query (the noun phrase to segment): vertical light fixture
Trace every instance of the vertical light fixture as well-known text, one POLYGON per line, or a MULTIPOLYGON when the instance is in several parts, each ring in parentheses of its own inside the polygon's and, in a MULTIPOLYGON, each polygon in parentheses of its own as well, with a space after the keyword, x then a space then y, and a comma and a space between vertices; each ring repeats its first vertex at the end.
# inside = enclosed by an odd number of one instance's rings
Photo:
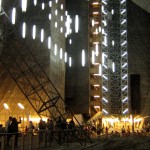
POLYGON ((60 59, 62 59, 63 55, 63 50, 64 49, 60 48, 60 59))
POLYGON ((97 57, 99 53, 99 47, 97 43, 95 46, 95 53, 97 57))
POLYGON ((34 6, 38 5, 37 4, 37 0, 34 0, 34 6))
POLYGON ((82 66, 85 66, 85 50, 82 50, 82 66))
POLYGON ((77 14, 75 17, 75 33, 78 33, 79 29, 79 18, 77 14))
POLYGON ((44 40, 44 29, 41 29, 41 42, 45 41, 44 40))
POLYGON ((51 12, 48 17, 49 17, 49 19, 50 21, 52 17, 51 12))
POLYGON ((65 62, 67 62, 67 52, 65 52, 64 57, 65 62))
POLYGON ((51 37, 49 35, 48 40, 48 49, 52 48, 51 47, 51 37))
POLYGON ((2 0, 0 0, 0 12, 1 10, 2 4, 2 0))
POLYGON ((102 73, 102 66, 103 65, 99 64, 99 74, 101 77, 102 73))
POLYGON ((35 39, 36 37, 36 25, 33 25, 32 30, 32 38, 35 39))
POLYGON ((63 11, 63 4, 61 4, 61 8, 63 11))
POLYGON ((46 9, 45 8, 45 3, 43 1, 42 6, 42 10, 46 9))
POLYGON ((12 10, 12 24, 15 24, 16 20, 16 10, 15 6, 12 10))
POLYGON ((52 1, 50 0, 49 3, 49 7, 52 7, 52 1))
POLYGON ((69 57, 69 67, 73 66, 72 65, 72 59, 73 58, 69 57))
POLYGON ((57 55, 57 44, 55 44, 54 47, 54 55, 57 55))
POLYGON ((22 37, 25 38, 26 36, 26 24, 27 23, 23 22, 22 29, 22 37))
POLYGON ((26 12, 27 8, 27 0, 22 0, 21 7, 22 5, 22 12, 26 12))
POLYGON ((115 63, 113 61, 112 66, 112 71, 115 72, 115 63))

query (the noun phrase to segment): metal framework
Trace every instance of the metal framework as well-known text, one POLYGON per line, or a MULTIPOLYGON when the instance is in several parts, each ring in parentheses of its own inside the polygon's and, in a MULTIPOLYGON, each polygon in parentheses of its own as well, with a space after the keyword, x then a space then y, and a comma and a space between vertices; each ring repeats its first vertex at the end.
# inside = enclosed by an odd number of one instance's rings
POLYGON ((128 78, 127 69, 128 71, 127 64, 127 46, 126 19, 126 1, 124 0, 102 0, 102 14, 103 18, 102 22, 104 22, 102 29, 103 30, 104 30, 102 35, 103 35, 104 40, 102 49, 103 67, 102 69, 103 73, 103 85, 102 83, 103 89, 103 99, 102 103, 103 109, 103 113, 106 115, 110 114, 112 115, 116 115, 127 114, 128 110, 128 78))

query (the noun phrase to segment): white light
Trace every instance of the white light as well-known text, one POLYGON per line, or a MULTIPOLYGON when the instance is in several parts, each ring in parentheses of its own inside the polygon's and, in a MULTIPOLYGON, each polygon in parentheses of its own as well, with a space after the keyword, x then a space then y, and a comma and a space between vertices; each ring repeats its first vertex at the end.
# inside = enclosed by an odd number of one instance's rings
POLYGON ((52 7, 52 1, 49 1, 49 7, 52 7))
POLYGON ((38 5, 37 4, 37 0, 34 0, 34 6, 38 5))
POLYGON ((24 22, 22 26, 22 37, 25 38, 26 36, 26 23, 24 22))
POLYGON ((122 55, 123 58, 126 54, 127 56, 127 52, 124 52, 122 55))
POLYGON ((72 65, 72 60, 70 56, 69 58, 69 67, 73 66, 72 65))
POLYGON ((112 16, 114 14, 114 10, 112 8, 111 12, 112 16))
POLYGON ((121 90, 123 91, 127 89, 127 86, 126 86, 121 90))
POLYGON ((101 77, 102 73, 102 67, 100 63, 99 68, 99 74, 101 77))
POLYGON ((92 27, 94 27, 95 23, 93 18, 92 21, 92 27))
POLYGON ((45 3, 42 3, 42 10, 46 9, 45 8, 45 3))
POLYGON ((51 37, 49 35, 48 40, 48 49, 52 48, 51 47, 51 37))
POLYGON ((72 39, 69 39, 69 44, 72 44, 72 39))
POLYGON ((67 62, 67 52, 65 52, 64 57, 65 62, 67 62))
POLYGON ((60 59, 62 59, 63 55, 63 50, 64 49, 60 48, 60 59))
POLYGON ((63 33, 63 27, 61 27, 60 30, 61 33, 63 33))
POLYGON ((16 10, 15 6, 12 10, 12 24, 15 24, 16 18, 16 10))
POLYGON ((68 15, 68 11, 65 11, 65 15, 67 16, 68 15))
POLYGON ((57 44, 55 44, 54 47, 54 55, 57 55, 57 44))
POLYGON ((102 4, 103 2, 106 6, 107 4, 105 0, 104 0, 102 0, 102 4))
POLYGON ((67 29, 66 30, 67 35, 69 35, 70 31, 70 17, 71 16, 67 15, 66 26, 67 29))
POLYGON ((107 80, 108 80, 108 79, 104 74, 102 77, 107 80))
POLYGON ((105 14, 107 14, 104 9, 104 6, 102 6, 102 10, 103 14, 107 15, 105 14))
POLYGON ((18 103, 18 106, 22 109, 24 109, 24 106, 20 103, 18 103))
POLYGON ((103 43, 106 47, 107 45, 107 36, 104 36, 104 40, 103 43))
POLYGON ((121 101, 124 102, 128 100, 127 96, 126 98, 121 101))
POLYGON ((105 56, 107 59, 107 55, 104 53, 102 53, 102 64, 106 63, 105 62, 105 56))
POLYGON ((104 108, 102 111, 107 114, 108 114, 108 113, 104 108))
POLYGON ((8 110, 9 108, 8 104, 6 103, 2 104, 4 105, 4 108, 8 110))
POLYGON ((0 10, 1 12, 2 1, 3 0, 0 0, 0 10))
POLYGON ((56 8, 55 13, 56 17, 58 14, 58 10, 56 8))
POLYGON ((58 23, 56 21, 55 23, 55 28, 59 27, 58 26, 58 23))
POLYGON ((79 18, 77 14, 75 17, 75 33, 78 33, 79 29, 79 18))
POLYGON ((124 79, 127 77, 127 74, 126 74, 121 78, 124 79))
POLYGON ((120 34, 123 35, 126 33, 126 30, 122 30, 124 31, 120 34))
POLYGON ((99 27, 99 31, 100 33, 102 29, 100 28, 102 27, 99 27))
POLYGON ((63 16, 61 16, 61 21, 63 21, 63 16))
POLYGON ((41 29, 41 42, 45 41, 44 40, 44 29, 41 29))
POLYGON ((63 11, 63 4, 61 4, 61 8, 63 11))
POLYGON ((123 115, 124 114, 129 110, 127 109, 123 111, 123 115))
POLYGON ((58 3, 58 0, 55 0, 56 3, 58 3))
POLYGON ((49 14, 49 20, 51 20, 52 16, 53 15, 49 14))
POLYGON ((105 91, 109 91, 108 90, 106 87, 102 86, 102 87, 105 91))
POLYGON ((100 96, 98 95, 94 95, 94 98, 100 98, 100 96))
POLYGON ((85 66, 85 50, 82 50, 82 66, 85 66))
POLYGON ((126 11, 126 9, 123 9, 121 12, 121 14, 125 13, 126 11))
POLYGON ((103 97, 103 99, 107 104, 108 102, 108 100, 103 97))
POLYGON ((92 51, 92 64, 96 63, 95 62, 95 53, 93 49, 92 51))
POLYGON ((99 47, 97 43, 95 46, 95 53, 97 57, 99 53, 99 47))
POLYGON ((107 26, 107 24, 106 20, 101 21, 103 22, 104 26, 107 26))
POLYGON ((120 45, 124 46, 127 42, 128 41, 125 41, 120 45))
POLYGON ((126 3, 126 0, 122 0, 121 3, 122 5, 125 1, 126 3))
POLYGON ((32 38, 35 39, 36 37, 36 25, 33 25, 32 32, 32 38))
POLYGON ((126 19, 122 19, 124 20, 120 23, 123 24, 126 22, 126 19))
POLYGON ((106 70, 108 67, 104 64, 103 65, 103 66, 106 70))
POLYGON ((22 0, 22 12, 26 12, 27 8, 27 0, 22 0))
POLYGON ((127 63, 126 63, 121 67, 123 68, 127 66, 127 63))
POLYGON ((115 63, 113 61, 112 66, 112 71, 115 72, 115 63))
POLYGON ((112 46, 114 46, 114 41, 112 41, 112 46))

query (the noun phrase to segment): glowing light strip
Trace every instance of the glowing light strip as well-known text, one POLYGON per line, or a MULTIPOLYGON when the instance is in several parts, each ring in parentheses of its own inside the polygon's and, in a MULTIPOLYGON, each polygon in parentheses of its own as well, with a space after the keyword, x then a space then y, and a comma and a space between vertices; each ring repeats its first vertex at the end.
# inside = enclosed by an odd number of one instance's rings
POLYGON ((85 50, 82 50, 82 66, 85 66, 85 50))
POLYGON ((22 109, 24 109, 24 106, 20 103, 18 103, 18 106, 22 109))
POLYGON ((37 0, 34 0, 34 6, 38 5, 37 4, 37 0))
POLYGON ((124 79, 127 77, 127 74, 126 74, 121 78, 124 79))
POLYGON ((124 100, 121 101, 124 102, 128 100, 127 96, 124 100))
POLYGON ((51 47, 51 37, 49 35, 48 40, 48 49, 52 48, 51 47))
POLYGON ((126 86, 121 90, 123 91, 127 89, 127 86, 126 86))
POLYGON ((126 0, 122 0, 121 3, 122 5, 125 1, 126 3, 126 0))
POLYGON ((72 59, 73 58, 69 57, 69 67, 73 66, 72 65, 72 59))
POLYGON ((108 90, 106 87, 102 86, 102 87, 105 91, 109 91, 108 90))
POLYGON ((107 104, 108 102, 108 100, 103 97, 103 99, 107 104))
POLYGON ((45 41, 44 40, 44 29, 41 29, 41 42, 45 41))
POLYGON ((108 80, 108 79, 104 74, 102 77, 107 80, 108 80))
POLYGON ((121 67, 123 68, 127 66, 127 63, 126 63, 121 67))
POLYGON ((64 57, 65 62, 67 62, 67 52, 65 52, 64 57))
POLYGON ((15 6, 12 10, 12 24, 15 24, 16 18, 16 10, 15 6))
POLYGON ((126 30, 125 30, 120 34, 123 35, 126 33, 126 30))
POLYGON ((108 113, 104 108, 102 111, 107 114, 108 114, 108 113))
POLYGON ((77 14, 75 17, 75 33, 78 33, 79 29, 79 18, 77 14))
POLYGON ((6 103, 2 104, 4 105, 4 108, 8 110, 9 108, 8 104, 6 103))
POLYGON ((123 115, 124 114, 129 111, 128 110, 128 109, 127 109, 123 111, 123 115))
POLYGON ((123 58, 126 54, 127 56, 127 52, 124 52, 122 55, 123 58))
POLYGON ((102 73, 102 65, 100 63, 99 68, 99 74, 101 77, 102 73))
POLYGON ((22 37, 25 38, 26 36, 26 23, 24 22, 22 26, 22 37))
POLYGON ((113 61, 112 66, 112 71, 115 72, 115 63, 113 61))
POLYGON ((43 11, 45 8, 45 3, 42 3, 42 4, 43 5, 41 6, 43 11))
POLYGON ((57 44, 55 44, 54 47, 54 55, 57 55, 57 44))
POLYGON ((63 55, 63 50, 64 49, 60 48, 60 59, 62 59, 63 55))
POLYGON ((36 25, 33 25, 32 32, 32 38, 35 39, 36 37, 36 25))
POLYGON ((26 12, 27 8, 27 0, 22 0, 22 12, 26 12))

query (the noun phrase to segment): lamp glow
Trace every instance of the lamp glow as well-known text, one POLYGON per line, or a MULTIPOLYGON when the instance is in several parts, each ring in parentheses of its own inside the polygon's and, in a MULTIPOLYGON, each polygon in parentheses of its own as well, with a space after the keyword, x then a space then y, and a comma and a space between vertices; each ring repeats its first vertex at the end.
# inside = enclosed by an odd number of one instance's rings
POLYGON ((73 66, 72 65, 72 59, 73 58, 69 57, 69 67, 73 66))
POLYGON ((24 106, 20 103, 18 103, 18 106, 22 109, 24 109, 24 106))
POLYGON ((60 48, 60 59, 62 59, 63 55, 63 50, 64 49, 60 48))
POLYGON ((51 37, 49 35, 48 40, 48 49, 52 48, 51 47, 51 37))
POLYGON ((9 108, 8 104, 6 103, 2 104, 4 105, 4 108, 8 110, 9 108))
POLYGON ((27 8, 27 0, 22 0, 22 12, 26 12, 27 8))
POLYGON ((25 38, 26 36, 26 23, 24 22, 22 26, 22 37, 25 38))
POLYGON ((46 9, 45 8, 45 3, 42 3, 42 10, 46 9))
POLYGON ((61 4, 61 8, 63 11, 63 4, 61 4))
POLYGON ((55 44, 54 47, 54 55, 57 55, 57 44, 55 44))
POLYGON ((99 74, 101 77, 102 73, 102 65, 100 63, 99 68, 99 74))
POLYGON ((49 3, 49 7, 52 7, 52 1, 50 0, 49 3))
POLYGON ((86 51, 82 50, 82 66, 85 66, 85 52, 86 51))
POLYGON ((75 33, 78 33, 79 29, 79 18, 77 14, 75 17, 75 33))
POLYGON ((34 6, 38 5, 37 4, 37 0, 34 0, 34 6))
POLYGON ((112 71, 115 72, 115 63, 113 61, 112 66, 112 71))
POLYGON ((44 29, 41 29, 41 42, 45 41, 44 40, 44 29))
POLYGON ((15 24, 16 18, 16 10, 15 6, 12 10, 12 24, 15 24))
POLYGON ((67 62, 67 52, 65 52, 64 57, 65 62, 67 62))
POLYGON ((32 38, 35 39, 36 37, 36 25, 33 25, 32 32, 32 38))

